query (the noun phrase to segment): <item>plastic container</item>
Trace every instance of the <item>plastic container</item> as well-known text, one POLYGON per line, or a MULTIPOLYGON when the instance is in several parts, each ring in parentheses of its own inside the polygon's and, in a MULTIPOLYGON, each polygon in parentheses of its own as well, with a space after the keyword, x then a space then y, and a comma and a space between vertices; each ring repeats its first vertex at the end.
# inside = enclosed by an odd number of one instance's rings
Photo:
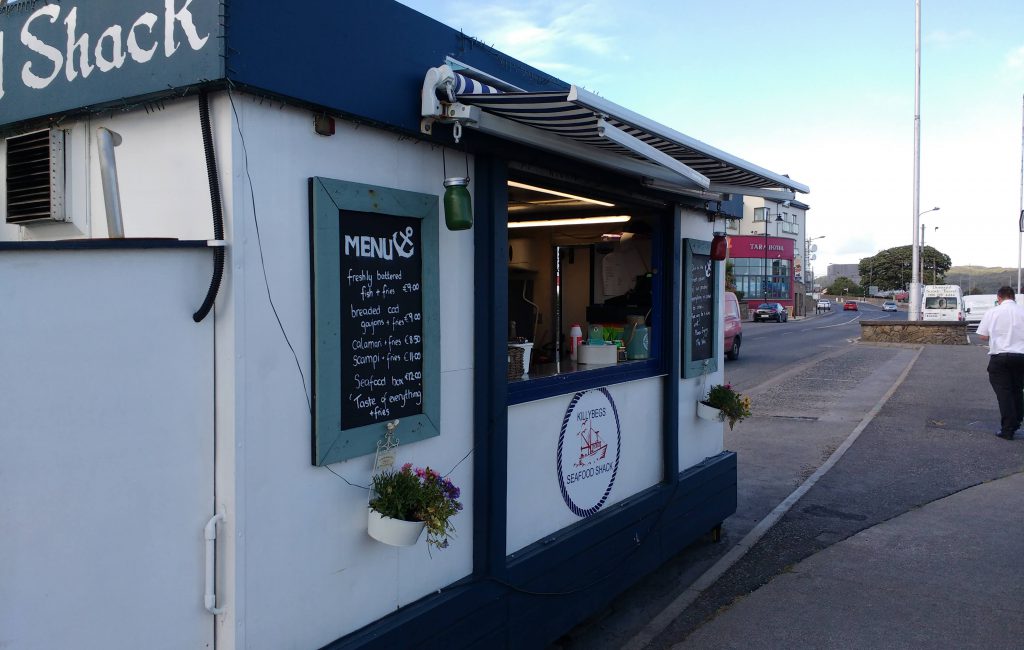
POLYGON ((573 323, 570 330, 569 340, 570 356, 571 360, 577 361, 578 355, 578 348, 582 341, 582 330, 579 323, 573 323))
POLYGON ((578 359, 578 363, 589 365, 609 365, 617 363, 618 351, 617 345, 605 344, 593 345, 585 343, 579 346, 578 359))

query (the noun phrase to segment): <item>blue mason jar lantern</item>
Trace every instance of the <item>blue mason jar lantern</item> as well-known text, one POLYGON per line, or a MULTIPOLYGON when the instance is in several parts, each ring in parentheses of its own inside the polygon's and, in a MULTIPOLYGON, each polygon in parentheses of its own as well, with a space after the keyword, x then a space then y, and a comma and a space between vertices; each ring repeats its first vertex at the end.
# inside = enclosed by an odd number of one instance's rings
POLYGON ((468 188, 469 178, 465 177, 452 177, 444 179, 443 184, 446 189, 443 200, 444 204, 445 219, 448 229, 453 231, 471 229, 473 220, 471 198, 468 188))

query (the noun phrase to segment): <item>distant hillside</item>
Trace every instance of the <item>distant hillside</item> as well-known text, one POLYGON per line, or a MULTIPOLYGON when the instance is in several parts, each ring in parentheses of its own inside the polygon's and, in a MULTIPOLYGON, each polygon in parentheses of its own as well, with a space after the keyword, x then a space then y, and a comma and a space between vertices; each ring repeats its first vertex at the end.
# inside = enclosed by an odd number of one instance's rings
POLYGON ((974 293, 994 294, 1000 286, 1008 285, 1016 288, 1018 268, 970 266, 952 266, 945 277, 946 284, 959 284, 966 294, 974 288, 974 293))

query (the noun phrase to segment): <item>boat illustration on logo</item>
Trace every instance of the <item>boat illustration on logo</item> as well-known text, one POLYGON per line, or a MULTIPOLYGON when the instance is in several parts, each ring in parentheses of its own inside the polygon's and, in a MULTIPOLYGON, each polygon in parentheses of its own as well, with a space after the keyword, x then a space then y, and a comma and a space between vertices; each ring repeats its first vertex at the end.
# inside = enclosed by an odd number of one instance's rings
POLYGON ((599 431, 593 428, 591 418, 587 418, 583 422, 578 434, 581 440, 580 447, 580 455, 578 461, 574 465, 578 468, 604 459, 607 453, 607 444, 601 439, 599 431))

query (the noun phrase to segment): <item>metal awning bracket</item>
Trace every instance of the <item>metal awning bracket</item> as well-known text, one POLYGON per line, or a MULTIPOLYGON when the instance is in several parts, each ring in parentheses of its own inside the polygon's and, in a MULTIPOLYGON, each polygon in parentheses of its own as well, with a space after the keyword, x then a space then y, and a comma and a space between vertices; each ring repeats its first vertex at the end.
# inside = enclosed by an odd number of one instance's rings
POLYGON ((462 126, 470 122, 476 122, 480 113, 480 108, 457 102, 455 95, 455 74, 449 65, 444 65, 427 70, 421 90, 421 134, 431 134, 434 122, 455 123, 454 141, 458 142, 461 136, 462 126))

